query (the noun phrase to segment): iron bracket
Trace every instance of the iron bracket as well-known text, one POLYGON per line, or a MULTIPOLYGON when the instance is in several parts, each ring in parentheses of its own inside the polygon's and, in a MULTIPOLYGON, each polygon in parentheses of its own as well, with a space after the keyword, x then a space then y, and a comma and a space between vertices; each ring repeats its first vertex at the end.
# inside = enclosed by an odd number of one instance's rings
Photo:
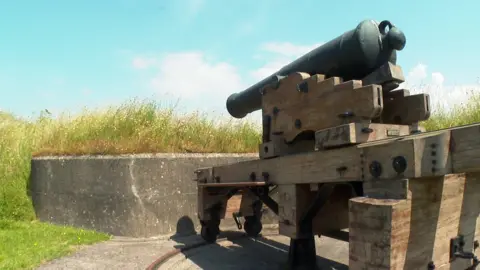
POLYGON ((476 269, 476 268, 480 263, 480 262, 473 252, 464 251, 465 240, 463 235, 460 235, 450 240, 450 262, 451 262, 457 259, 467 259, 472 261, 472 265, 465 270, 471 270, 476 269))

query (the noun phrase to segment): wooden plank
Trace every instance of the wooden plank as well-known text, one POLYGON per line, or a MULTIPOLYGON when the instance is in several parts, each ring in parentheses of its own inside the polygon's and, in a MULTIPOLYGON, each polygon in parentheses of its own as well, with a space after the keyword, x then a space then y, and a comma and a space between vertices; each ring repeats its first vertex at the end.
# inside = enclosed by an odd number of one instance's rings
POLYGON ((453 154, 452 161, 453 165, 453 172, 471 172, 480 170, 480 124, 475 124, 466 126, 454 128, 451 129, 452 138, 450 148, 453 154))
POLYGON ((208 188, 204 187, 198 187, 197 196, 197 208, 198 216, 200 220, 209 220, 212 218, 210 210, 213 206, 219 205, 219 209, 218 216, 221 219, 225 218, 226 214, 227 201, 226 192, 218 194, 213 194, 208 188))
MULTIPOLYGON (((329 199, 325 205, 319 211, 315 217, 312 222, 313 226, 314 234, 321 236, 327 232, 338 231, 344 229, 348 229, 349 225, 349 199, 357 196, 351 185, 347 184, 340 184, 336 185, 329 199)), ((312 197, 313 197, 315 193, 311 191, 312 197)))
POLYGON ((307 208, 308 206, 308 202, 311 198, 308 185, 302 185, 289 184, 285 185, 280 185, 277 187, 278 193, 279 215, 278 213, 279 223, 279 234, 292 238, 296 238, 299 237, 298 227, 298 223, 299 219, 307 208))
POLYGON ((391 139, 362 144, 358 146, 362 151, 362 160, 364 175, 363 179, 367 181, 369 180, 403 178, 414 178, 441 175, 451 172, 451 160, 448 149, 450 138, 450 132, 446 131, 433 132, 407 136, 396 139, 391 139))
POLYGON ((252 206, 255 201, 258 200, 257 196, 247 189, 245 189, 241 197, 240 207, 239 211, 240 210, 242 216, 253 216, 254 214, 253 208, 252 206))
POLYGON ((215 167, 200 174, 201 180, 209 183, 264 182, 276 184, 338 182, 355 181, 368 181, 404 178, 404 179, 444 175, 449 173, 474 172, 480 171, 480 136, 477 136, 480 131, 479 124, 457 128, 417 134, 402 137, 369 142, 349 147, 330 150, 297 154, 264 160, 252 160, 229 165, 215 167), (403 157, 406 162, 405 170, 396 171, 393 161, 398 157, 403 157), (381 172, 377 177, 372 174, 371 168, 375 162, 380 164, 381 172), (268 173, 268 182, 264 178, 264 173, 268 173), (256 180, 250 180, 253 172, 256 180))
POLYGON ((407 199, 409 194, 408 185, 408 179, 400 178, 395 179, 387 179, 364 181, 363 188, 364 194, 370 198, 381 199, 407 199))
POLYGON ((284 184, 295 183, 302 184, 328 182, 361 181, 361 175, 360 152, 354 147, 342 149, 335 149, 330 151, 320 152, 312 152, 279 157, 270 159, 246 161, 228 165, 214 167, 212 176, 207 179, 208 183, 219 183, 252 182, 259 181, 274 184, 284 184), (266 173, 268 176, 266 181, 265 179, 266 173), (253 175, 255 180, 251 180, 253 175))
POLYGON ((326 128, 340 125, 351 122, 369 120, 378 117, 382 110, 383 106, 381 86, 375 85, 361 87, 361 88, 338 91, 334 91, 324 95, 320 98, 309 98, 308 100, 297 105, 280 110, 276 116, 272 118, 272 132, 277 133, 282 133, 287 143, 291 141, 299 134, 304 131, 315 131, 326 128), (346 113, 353 115, 350 117, 339 117, 346 113))
MULTIPOLYGON (((312 191, 309 185, 302 184, 290 185, 279 185, 277 188, 278 192, 279 214, 279 234, 292 238, 303 237, 298 230, 298 226, 301 218, 313 202, 316 195, 316 191, 312 191)), ((352 187, 348 184, 341 184, 336 185, 330 197, 326 203, 319 211, 312 222, 314 235, 322 235, 327 232, 336 231, 348 228, 348 216, 349 218, 348 203, 349 199, 356 196, 352 187)))
POLYGON ((255 182, 237 182, 217 183, 199 183, 198 186, 201 187, 253 187, 264 186, 267 184, 263 181, 255 182))
POLYGON ((468 265, 468 260, 457 259, 450 263, 449 254, 450 239, 460 234, 466 235, 465 251, 473 251, 474 236, 479 236, 477 220, 479 215, 480 191, 480 178, 478 174, 451 174, 446 176, 438 176, 425 178, 409 179, 409 199, 401 200, 362 198, 355 198, 350 200, 350 269, 426 269, 428 264, 431 260, 438 269, 465 269, 468 265))
POLYGON ((388 93, 385 95, 383 104, 384 108, 381 114, 382 123, 389 124, 410 125, 414 123, 427 120, 430 116, 429 94, 421 94, 404 96, 398 95, 390 95, 390 97, 388 93))
POLYGON ((315 143, 316 149, 321 149, 364 143, 394 137, 409 135, 411 128, 410 126, 402 125, 393 125, 373 123, 350 123, 331 128, 320 130, 315 133, 315 143))

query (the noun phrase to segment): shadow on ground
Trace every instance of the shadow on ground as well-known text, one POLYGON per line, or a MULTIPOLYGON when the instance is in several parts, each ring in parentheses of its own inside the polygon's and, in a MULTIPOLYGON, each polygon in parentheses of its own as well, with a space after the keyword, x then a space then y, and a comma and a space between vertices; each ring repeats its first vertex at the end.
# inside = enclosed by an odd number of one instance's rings
MULTIPOLYGON (((183 251, 183 255, 178 255, 168 263, 162 265, 157 269, 210 269, 214 270, 219 269, 284 269, 287 264, 289 244, 277 241, 280 237, 285 242, 287 238, 274 235, 271 238, 268 233, 256 239, 245 237, 243 231, 223 231, 218 239, 227 239, 227 241, 219 241, 218 243, 204 246, 200 248, 183 251)), ((200 236, 191 237, 196 234, 193 222, 188 216, 184 216, 177 222, 177 233, 170 238, 177 243, 176 248, 181 248, 202 241, 200 236)), ((317 257, 317 264, 319 269, 335 269, 339 270, 348 269, 347 265, 318 256, 317 257)))

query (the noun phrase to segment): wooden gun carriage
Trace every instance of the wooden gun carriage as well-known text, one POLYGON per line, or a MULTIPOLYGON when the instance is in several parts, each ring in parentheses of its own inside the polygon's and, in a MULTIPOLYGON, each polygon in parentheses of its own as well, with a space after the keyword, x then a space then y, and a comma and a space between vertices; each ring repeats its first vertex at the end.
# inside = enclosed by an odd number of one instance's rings
MULTIPOLYGON (((328 236, 349 241, 349 269, 474 269, 479 262, 476 255, 480 230, 477 221, 480 209, 480 124, 427 132, 418 124, 430 117, 429 94, 410 94, 408 90, 395 88, 404 81, 402 70, 394 61, 389 60, 372 67, 370 73, 358 75, 338 72, 343 77, 326 74, 333 69, 323 68, 324 73, 316 73, 322 68, 284 70, 287 74, 275 76, 261 87, 260 95, 263 120, 262 142, 259 146, 259 159, 221 166, 197 169, 196 174, 198 189, 198 215, 202 228, 201 236, 207 241, 214 242, 219 232, 220 220, 224 218, 227 202, 234 194, 241 194, 240 211, 235 215, 245 218, 244 229, 252 238, 258 236, 262 230, 261 209, 265 205, 278 216, 279 233, 291 238, 289 260, 290 268, 314 269, 316 257, 314 236, 328 236), (270 195, 274 189, 278 196, 275 201, 270 195)), ((383 21, 379 27, 382 38, 389 34, 381 31, 383 21)), ((391 27, 389 31, 395 33, 396 28, 391 27)))

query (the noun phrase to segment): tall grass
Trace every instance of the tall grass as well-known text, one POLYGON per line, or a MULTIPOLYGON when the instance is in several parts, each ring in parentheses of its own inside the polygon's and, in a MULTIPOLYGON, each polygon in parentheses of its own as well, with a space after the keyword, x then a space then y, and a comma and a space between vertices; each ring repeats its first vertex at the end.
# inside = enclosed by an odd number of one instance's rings
POLYGON ((117 107, 111 107, 104 110, 86 110, 76 116, 69 116, 65 113, 56 119, 44 112, 37 119, 31 120, 18 119, 11 115, 3 112, 0 116, 0 219, 5 218, 13 220, 34 220, 34 212, 30 201, 26 194, 26 185, 30 172, 30 162, 33 155, 63 155, 108 154, 173 152, 194 152, 198 153, 219 152, 234 152, 243 153, 256 151, 260 140, 259 130, 257 126, 248 122, 235 123, 215 121, 199 113, 184 115, 175 114, 174 109, 161 107, 154 102, 133 100, 117 107))
MULTIPOLYGON (((219 152, 255 152, 260 142, 260 128, 250 122, 219 122, 199 113, 184 115, 176 114, 174 109, 161 107, 154 102, 133 100, 116 107, 111 107, 104 110, 86 110, 76 116, 62 115, 56 119, 43 112, 37 119, 29 120, 19 119, 7 113, 0 114, 0 219, 23 220, 34 220, 34 212, 26 192, 26 185, 30 172, 30 159, 36 155, 67 155, 145 153, 158 152, 194 152, 198 153, 219 152)), ((480 122, 480 95, 472 95, 468 103, 448 110, 439 110, 427 121, 421 124, 431 131, 454 126, 480 122)))

